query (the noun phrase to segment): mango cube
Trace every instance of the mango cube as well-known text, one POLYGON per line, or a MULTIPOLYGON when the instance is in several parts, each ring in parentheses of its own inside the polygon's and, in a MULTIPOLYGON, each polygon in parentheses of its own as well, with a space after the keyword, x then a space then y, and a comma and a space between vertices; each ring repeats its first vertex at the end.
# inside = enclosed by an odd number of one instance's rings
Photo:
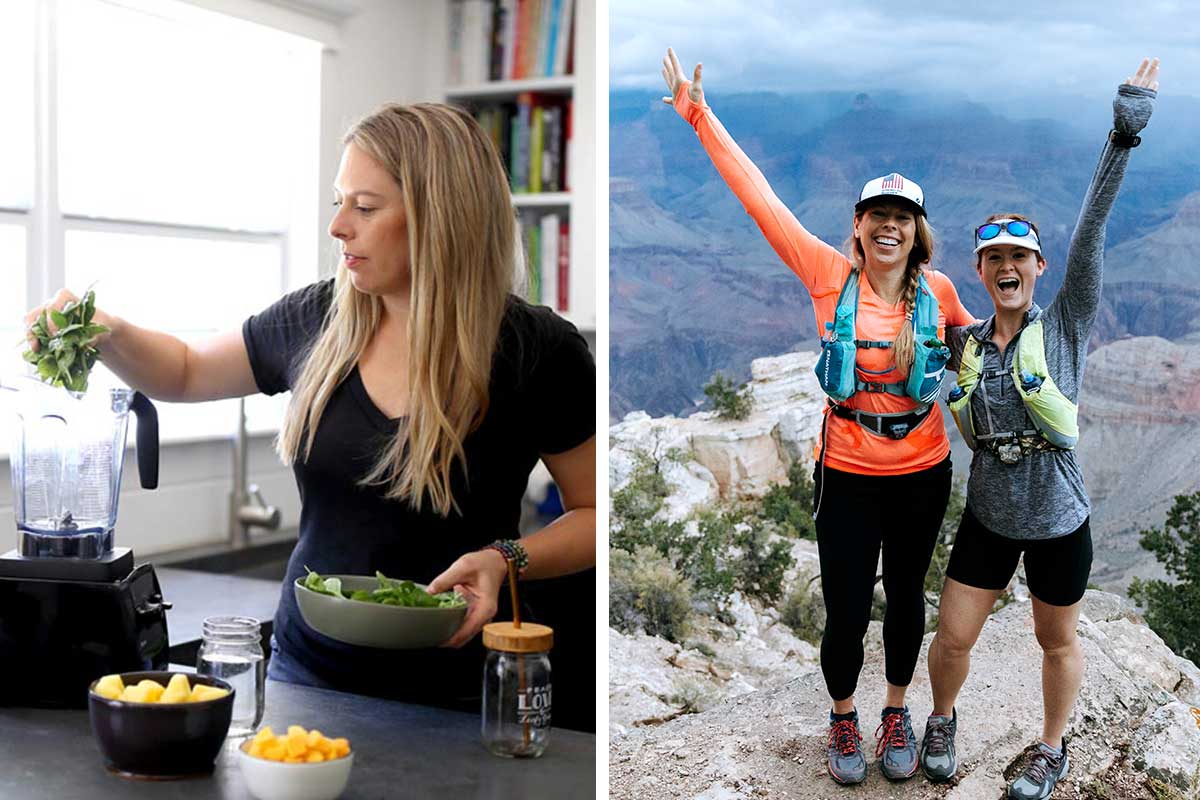
POLYGON ((162 693, 158 701, 162 703, 184 703, 190 701, 191 689, 187 677, 181 674, 177 674, 172 676, 166 688, 162 693))
POLYGON ((349 742, 344 738, 331 740, 315 729, 308 731, 298 725, 290 725, 285 735, 277 735, 268 725, 260 729, 245 747, 245 752, 251 756, 288 763, 318 763, 344 756, 349 753, 349 742))
POLYGON ((104 675, 97 683, 94 690, 99 695, 109 699, 119 699, 125 688, 120 675, 104 675))

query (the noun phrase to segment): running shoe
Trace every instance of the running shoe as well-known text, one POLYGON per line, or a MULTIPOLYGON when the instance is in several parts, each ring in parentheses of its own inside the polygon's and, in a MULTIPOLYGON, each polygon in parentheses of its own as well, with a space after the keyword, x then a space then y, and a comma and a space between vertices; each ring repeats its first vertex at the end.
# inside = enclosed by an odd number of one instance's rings
POLYGON ((955 738, 957 721, 955 708, 951 717, 932 715, 928 718, 922 741, 920 757, 921 767, 926 777, 932 782, 941 782, 949 780, 957 773, 957 763, 955 745, 955 738))
POLYGON ((896 781, 908 779, 914 775, 918 768, 917 742, 913 731, 910 713, 906 705, 903 709, 885 708, 881 715, 881 722, 876 731, 877 746, 875 755, 880 761, 880 769, 884 776, 890 780, 896 781))
POLYGON ((1064 738, 1061 753, 1056 756, 1048 746, 1040 742, 1033 751, 1031 758, 1023 773, 1009 784, 1007 796, 1010 800, 1044 800, 1050 796, 1058 781, 1067 774, 1069 767, 1069 760, 1066 749, 1066 741, 1064 738))
POLYGON ((827 754, 827 768, 834 781, 840 784, 858 784, 866 779, 866 760, 860 745, 862 738, 858 728, 858 718, 856 710, 851 720, 835 720, 831 714, 827 754))

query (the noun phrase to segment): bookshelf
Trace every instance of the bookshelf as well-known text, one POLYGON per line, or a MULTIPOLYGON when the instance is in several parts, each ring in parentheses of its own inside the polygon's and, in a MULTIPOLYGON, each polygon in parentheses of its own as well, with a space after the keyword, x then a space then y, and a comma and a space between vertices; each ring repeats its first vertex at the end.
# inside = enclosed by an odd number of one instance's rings
MULTIPOLYGON (((567 191, 514 192, 513 201, 523 222, 534 223, 552 214, 569 221, 568 274, 565 309, 543 299, 582 331, 596 331, 596 192, 597 186, 595 144, 596 56, 595 52, 596 0, 536 0, 546 4, 543 8, 559 8, 563 2, 573 2, 572 74, 502 80, 469 80, 455 83, 455 74, 478 73, 478 69, 447 65, 447 85, 443 92, 445 100, 476 110, 516 103, 522 96, 539 98, 550 105, 570 103, 571 129, 570 147, 562 155, 566 165, 567 191)), ((466 0, 456 13, 454 6, 462 0, 445 0, 447 18, 463 13, 462 6, 475 4, 470 13, 481 14, 481 9, 498 4, 513 9, 525 5, 525 0, 466 0)), ((455 43, 462 41, 460 20, 447 22, 445 51, 450 61, 463 55, 454 53, 455 43)))

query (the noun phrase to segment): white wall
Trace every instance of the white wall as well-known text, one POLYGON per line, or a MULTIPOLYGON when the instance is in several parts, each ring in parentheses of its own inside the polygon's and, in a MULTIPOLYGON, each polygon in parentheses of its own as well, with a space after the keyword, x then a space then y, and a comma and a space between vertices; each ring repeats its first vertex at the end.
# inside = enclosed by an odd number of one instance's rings
MULTIPOLYGON (((331 272, 334 262, 326 230, 332 215, 331 188, 340 156, 340 138, 351 123, 385 101, 408 102, 440 99, 446 67, 444 52, 446 15, 444 2, 427 0, 354 0, 355 13, 339 23, 338 50, 324 53, 322 64, 320 137, 321 151, 319 186, 314 187, 320 210, 318 263, 294 265, 289 281, 299 287, 331 272)), ((133 454, 127 458, 116 535, 117 546, 132 546, 139 557, 224 542, 228 535, 228 496, 232 486, 232 443, 227 440, 165 445, 161 453, 159 489, 147 492, 138 486, 133 454)), ((249 445, 249 481, 259 485, 267 502, 282 508, 282 529, 295 528, 299 520, 299 500, 291 470, 280 464, 272 448, 272 436, 254 436, 249 445)), ((0 553, 15 545, 10 472, 7 460, 0 458, 0 553)))

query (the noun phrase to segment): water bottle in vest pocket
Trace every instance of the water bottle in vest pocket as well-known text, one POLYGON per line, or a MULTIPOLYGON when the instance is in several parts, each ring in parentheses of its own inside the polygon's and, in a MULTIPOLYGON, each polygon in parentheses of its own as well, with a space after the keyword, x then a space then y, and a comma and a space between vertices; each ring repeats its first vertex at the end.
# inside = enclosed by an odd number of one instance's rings
MULTIPOLYGON (((836 402, 844 402, 856 391, 856 349, 852 332, 849 338, 840 338, 838 334, 838 325, 834 323, 826 323, 829 334, 821 339, 821 353, 814 370, 822 390, 836 402)), ((842 317, 843 310, 838 308, 837 317, 842 317)))
POLYGON ((950 356, 950 348, 936 337, 924 337, 918 336, 914 344, 914 361, 907 378, 905 387, 907 395, 924 403, 932 404, 937 400, 950 356))

